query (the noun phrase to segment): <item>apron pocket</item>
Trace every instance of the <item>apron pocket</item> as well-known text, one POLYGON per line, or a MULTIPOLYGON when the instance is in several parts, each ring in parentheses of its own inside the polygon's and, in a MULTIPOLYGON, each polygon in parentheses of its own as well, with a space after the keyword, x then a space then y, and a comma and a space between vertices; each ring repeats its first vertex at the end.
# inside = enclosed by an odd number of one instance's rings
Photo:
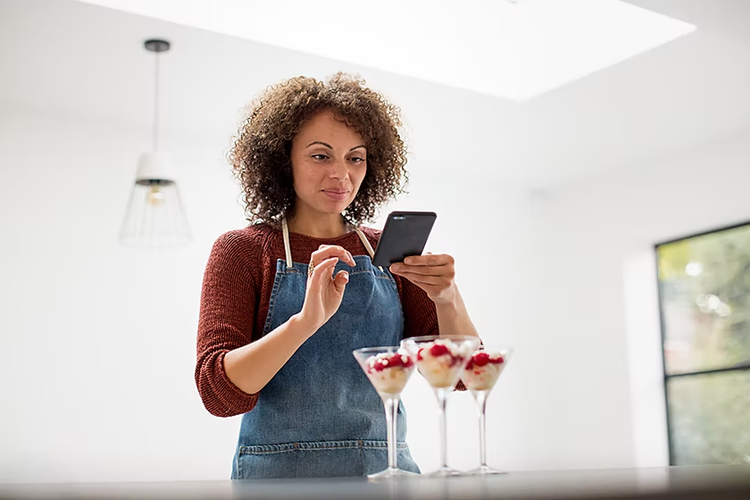
MULTIPOLYGON (((240 446, 238 450, 236 476, 232 479, 257 479, 280 478, 361 476, 382 470, 387 467, 387 445, 385 441, 348 440, 350 441, 330 441, 287 443, 271 445, 262 445, 240 446)), ((398 443, 398 462, 401 467, 414 472, 419 472, 410 455, 406 443, 398 443)))
POLYGON ((241 446, 238 452, 238 479, 292 478, 299 477, 319 477, 360 476, 364 474, 362 451, 363 441, 324 441, 322 442, 304 442, 269 445, 241 446))

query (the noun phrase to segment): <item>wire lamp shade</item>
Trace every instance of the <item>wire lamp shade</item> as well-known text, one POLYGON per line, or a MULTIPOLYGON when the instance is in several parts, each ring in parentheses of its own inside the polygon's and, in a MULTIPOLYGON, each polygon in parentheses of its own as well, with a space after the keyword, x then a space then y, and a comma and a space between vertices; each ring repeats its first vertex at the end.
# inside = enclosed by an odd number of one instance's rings
POLYGON ((155 53, 156 64, 155 75, 153 142, 153 151, 142 154, 139 159, 134 182, 120 232, 119 240, 122 245, 145 247, 168 247, 188 244, 191 240, 190 230, 186 214, 172 170, 170 155, 158 151, 158 139, 159 53, 169 50, 169 43, 162 40, 149 40, 144 43, 146 49, 155 53))
POLYGON ((137 176, 131 193, 120 234, 120 242, 125 245, 147 247, 162 247, 188 244, 191 240, 190 230, 182 201, 176 184, 169 172, 170 158, 166 153, 151 152, 142 154, 139 160, 137 176))

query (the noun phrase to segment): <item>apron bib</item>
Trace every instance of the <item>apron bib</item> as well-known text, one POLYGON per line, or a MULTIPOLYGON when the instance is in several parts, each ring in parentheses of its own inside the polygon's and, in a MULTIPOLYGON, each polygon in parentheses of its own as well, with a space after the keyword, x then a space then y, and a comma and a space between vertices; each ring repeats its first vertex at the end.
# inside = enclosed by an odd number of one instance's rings
MULTIPOLYGON (((403 315, 396 284, 391 274, 372 265, 373 248, 362 232, 355 228, 370 256, 354 256, 356 267, 339 262, 334 271, 347 270, 349 278, 340 308, 327 323, 303 344, 260 392, 257 404, 253 410, 243 415, 232 471, 232 479, 306 477, 360 476, 380 471, 387 466, 386 422, 383 405, 380 398, 353 356, 352 351, 361 347, 398 345, 403 336, 403 315)), ((288 228, 284 220, 282 227, 287 260, 278 260, 268 314, 262 335, 272 331, 302 309, 306 288, 308 264, 293 263, 291 256, 288 228)), ((406 423, 404 408, 399 404, 398 465, 405 470, 419 472, 405 443, 406 423)))

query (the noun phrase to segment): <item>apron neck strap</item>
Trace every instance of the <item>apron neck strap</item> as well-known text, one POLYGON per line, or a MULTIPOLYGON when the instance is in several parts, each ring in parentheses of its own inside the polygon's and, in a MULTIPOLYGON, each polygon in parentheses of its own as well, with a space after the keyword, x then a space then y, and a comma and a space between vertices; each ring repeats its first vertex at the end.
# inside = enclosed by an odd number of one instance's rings
POLYGON ((374 258, 374 251, 369 241, 364 234, 358 227, 354 226, 354 231, 357 233, 365 248, 369 254, 371 259, 374 258))
POLYGON ((282 218, 282 229, 286 260, 287 267, 293 267, 292 255, 291 252, 289 232, 288 226, 286 218, 282 218))

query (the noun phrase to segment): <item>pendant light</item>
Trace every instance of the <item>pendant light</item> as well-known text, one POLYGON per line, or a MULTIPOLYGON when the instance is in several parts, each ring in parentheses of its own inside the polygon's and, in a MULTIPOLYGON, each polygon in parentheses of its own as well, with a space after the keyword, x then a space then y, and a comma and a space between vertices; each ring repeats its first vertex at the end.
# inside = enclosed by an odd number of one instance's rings
POLYGON ((159 86, 159 56, 170 49, 169 42, 162 40, 147 40, 144 44, 146 50, 154 53, 155 63, 153 130, 153 138, 152 151, 144 153, 140 156, 137 166, 135 179, 120 233, 120 241, 123 245, 146 247, 158 247, 184 245, 191 241, 190 231, 185 211, 182 203, 171 167, 171 160, 169 155, 158 150, 159 86))

